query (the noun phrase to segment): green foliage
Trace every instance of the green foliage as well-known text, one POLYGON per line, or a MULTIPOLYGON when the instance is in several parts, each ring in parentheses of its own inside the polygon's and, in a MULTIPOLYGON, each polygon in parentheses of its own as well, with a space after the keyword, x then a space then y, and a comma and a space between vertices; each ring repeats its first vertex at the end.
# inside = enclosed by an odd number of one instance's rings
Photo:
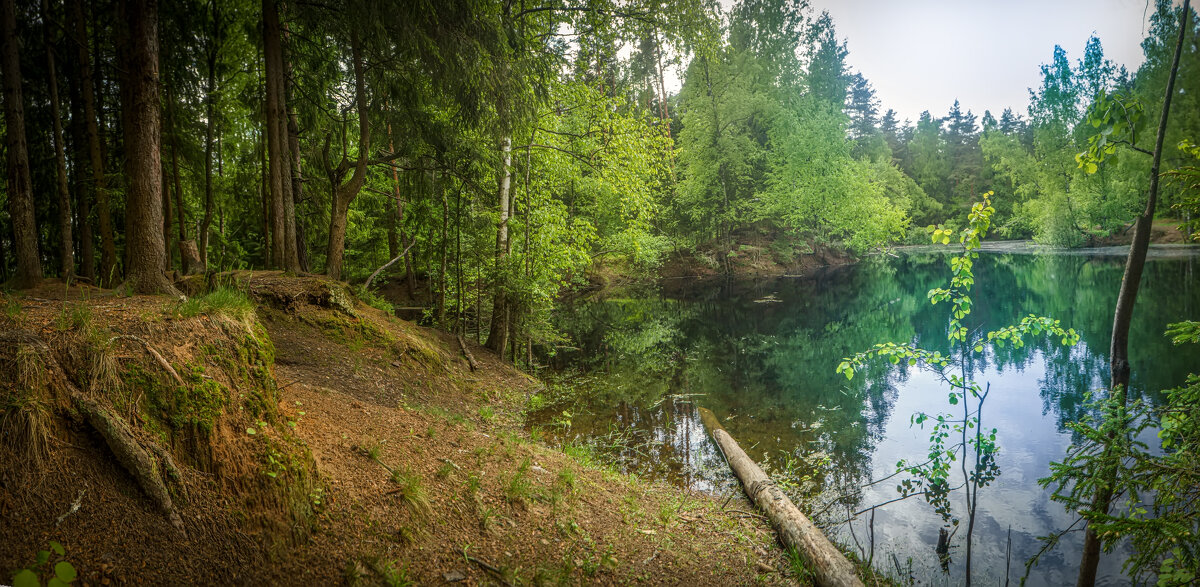
POLYGON ((390 315, 394 314, 394 305, 379 294, 373 291, 369 290, 362 286, 357 286, 354 291, 357 298, 370 306, 380 310, 390 315))
POLYGON ((952 462, 961 459, 966 508, 969 518, 967 551, 969 557, 978 491, 1001 474, 994 458, 998 449, 996 428, 985 431, 982 425, 983 407, 991 388, 972 379, 968 364, 1006 346, 1021 347, 1027 338, 1053 337, 1066 346, 1077 344, 1080 335, 1073 329, 1064 329, 1057 320, 1031 315, 1012 325, 982 334, 966 322, 973 309, 972 296, 976 281, 973 269, 982 242, 991 226, 994 212, 988 193, 970 209, 967 227, 959 231, 932 225, 928 229, 932 242, 948 246, 954 238, 962 248, 962 253, 950 258, 951 279, 947 287, 932 288, 927 295, 931 304, 950 303, 946 337, 954 351, 948 355, 902 343, 878 343, 868 350, 842 360, 836 370, 850 379, 873 359, 884 359, 896 364, 903 362, 933 370, 949 385, 948 404, 961 407, 961 418, 945 414, 932 415, 920 412, 913 416, 911 423, 923 427, 930 423, 930 446, 926 461, 916 464, 903 459, 897 463, 897 471, 910 474, 896 488, 902 496, 922 495, 945 520, 958 524, 958 519, 951 520, 952 462), (948 444, 953 436, 958 438, 958 444, 948 444))
POLYGON ((49 549, 37 551, 35 562, 27 567, 16 572, 12 577, 12 587, 58 587, 67 585, 75 581, 78 577, 77 572, 73 565, 65 560, 65 548, 59 543, 52 540, 49 544, 49 549))

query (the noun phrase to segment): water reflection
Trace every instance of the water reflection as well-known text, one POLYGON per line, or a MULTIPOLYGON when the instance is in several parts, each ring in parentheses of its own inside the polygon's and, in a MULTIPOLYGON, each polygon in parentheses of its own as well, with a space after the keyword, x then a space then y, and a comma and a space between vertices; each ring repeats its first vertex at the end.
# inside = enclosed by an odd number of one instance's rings
MULTIPOLYGON (((573 406, 570 430, 546 427, 563 441, 591 442, 629 471, 718 492, 734 487, 730 474, 700 425, 695 404, 711 409, 754 458, 777 470, 790 459, 829 462, 808 480, 828 496, 894 473, 897 460, 919 460, 928 450, 928 432, 908 425, 913 412, 945 412, 947 388, 931 372, 877 361, 849 382, 833 371, 841 358, 882 341, 905 342, 947 353, 945 308, 929 306, 925 292, 946 282, 948 270, 943 254, 918 253, 822 271, 807 277, 748 282, 676 280, 622 297, 577 304, 557 316, 557 326, 575 345, 546 360, 592 392, 586 405, 573 406)), ((1089 254, 1033 254, 1022 250, 984 253, 977 263, 974 319, 986 329, 1014 323, 1030 313, 1053 316, 1081 333, 1081 343, 1069 349, 1047 340, 1034 340, 1021 349, 1005 348, 972 364, 974 380, 992 384, 983 424, 998 428, 1000 477, 980 494, 973 558, 976 577, 1020 577, 1024 561, 1041 547, 1036 537, 1068 526, 1073 520, 1036 485, 1051 459, 1061 459, 1071 439, 1063 423, 1078 420, 1085 409, 1084 393, 1106 383, 1108 336, 1124 259, 1105 250, 1089 254)), ((1196 349, 1172 346, 1162 334, 1168 322, 1200 318, 1200 290, 1194 287, 1197 249, 1157 249, 1147 266, 1130 337, 1133 372, 1131 394, 1156 402, 1159 390, 1178 385, 1200 362, 1196 349)), ((923 582, 960 583, 962 531, 948 540, 949 575, 941 571, 937 549, 941 520, 928 504, 912 499, 879 508, 874 521, 875 565, 895 572, 898 566, 923 582)), ((1034 569, 1031 585, 1072 582, 1078 549, 1071 539, 1034 569)), ((894 479, 849 495, 828 510, 827 520, 898 497, 894 479)), ((845 544, 866 543, 866 520, 853 528, 843 525, 835 531, 845 544)), ((1102 571, 1119 584, 1119 557, 1106 557, 1102 571)), ((564 407, 554 405, 542 419, 543 426, 564 407)))

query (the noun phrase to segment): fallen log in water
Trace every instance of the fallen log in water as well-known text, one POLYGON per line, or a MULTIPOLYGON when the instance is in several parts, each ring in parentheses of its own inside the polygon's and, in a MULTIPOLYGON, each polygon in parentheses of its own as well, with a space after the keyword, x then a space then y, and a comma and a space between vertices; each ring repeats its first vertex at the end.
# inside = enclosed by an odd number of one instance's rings
POLYGON ((781 541, 787 546, 793 548, 806 560, 814 574, 817 584, 826 587, 863 587, 854 567, 846 558, 745 453, 721 425, 712 412, 704 408, 699 408, 702 421, 715 441, 746 492, 752 500, 767 516, 780 534, 781 541))

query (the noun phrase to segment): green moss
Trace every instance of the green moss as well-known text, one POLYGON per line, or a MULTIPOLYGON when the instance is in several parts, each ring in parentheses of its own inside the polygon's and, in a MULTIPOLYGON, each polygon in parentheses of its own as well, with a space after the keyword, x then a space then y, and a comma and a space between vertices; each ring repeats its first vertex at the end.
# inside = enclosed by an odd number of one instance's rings
POLYGON ((196 427, 210 432, 231 394, 225 386, 205 375, 203 365, 191 364, 180 375, 185 381, 184 387, 174 384, 136 364, 125 367, 122 378, 126 385, 141 392, 145 398, 144 411, 148 429, 161 428, 159 422, 176 431, 196 427))

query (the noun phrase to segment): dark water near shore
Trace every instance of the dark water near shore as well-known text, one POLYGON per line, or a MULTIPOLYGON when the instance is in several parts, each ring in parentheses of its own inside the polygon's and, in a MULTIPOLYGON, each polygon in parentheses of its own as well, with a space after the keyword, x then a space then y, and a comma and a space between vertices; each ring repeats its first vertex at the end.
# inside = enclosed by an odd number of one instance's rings
MULTIPOLYGON (((696 405, 711 408, 750 455, 791 480, 791 493, 811 498, 830 534, 851 547, 869 553, 868 515, 842 524, 850 513, 897 498, 896 478, 834 500, 848 490, 894 473, 899 459, 922 461, 928 450, 928 431, 909 425, 914 412, 949 412, 946 385, 930 372, 880 361, 850 381, 834 372, 842 358, 882 341, 907 342, 948 353, 946 305, 930 306, 925 293, 949 280, 946 254, 912 249, 895 258, 878 258, 801 277, 753 281, 675 280, 621 297, 576 303, 556 316, 556 326, 569 340, 551 361, 559 377, 591 392, 582 404, 555 404, 533 418, 541 430, 563 442, 590 443, 625 470, 721 494, 736 488, 724 462, 699 422, 696 405)), ((1074 520, 1035 483, 1049 473, 1048 462, 1061 459, 1072 438, 1063 423, 1077 420, 1087 411, 1085 394, 1107 382, 1109 332, 1124 261, 1122 248, 1055 253, 1018 245, 991 245, 976 265, 975 307, 971 323, 989 330, 1014 323, 1027 314, 1049 315, 1082 333, 1081 343, 1068 349, 1051 340, 1037 340, 1020 349, 1004 348, 973 362, 974 380, 992 385, 983 414, 985 428, 997 427, 999 478, 980 492, 974 544, 973 577, 984 584, 1003 579, 1007 569, 1015 585, 1027 560, 1042 546, 1036 537, 1068 527, 1074 520)), ((1188 372, 1200 371, 1200 346, 1175 347, 1162 334, 1169 322, 1200 319, 1200 248, 1155 247, 1147 266, 1130 337, 1133 395, 1156 401, 1161 390, 1180 385, 1188 372)), ((965 526, 952 537, 948 574, 940 570, 934 550, 942 520, 928 503, 915 498, 878 507, 873 520, 875 566, 897 575, 897 565, 923 583, 961 584, 965 526)), ((1076 532, 1044 558, 1029 576, 1031 585, 1073 584, 1082 536, 1076 532)), ((1122 584, 1120 551, 1102 561, 1103 584, 1122 584)), ((965 515, 962 493, 950 496, 955 515, 965 515)))

